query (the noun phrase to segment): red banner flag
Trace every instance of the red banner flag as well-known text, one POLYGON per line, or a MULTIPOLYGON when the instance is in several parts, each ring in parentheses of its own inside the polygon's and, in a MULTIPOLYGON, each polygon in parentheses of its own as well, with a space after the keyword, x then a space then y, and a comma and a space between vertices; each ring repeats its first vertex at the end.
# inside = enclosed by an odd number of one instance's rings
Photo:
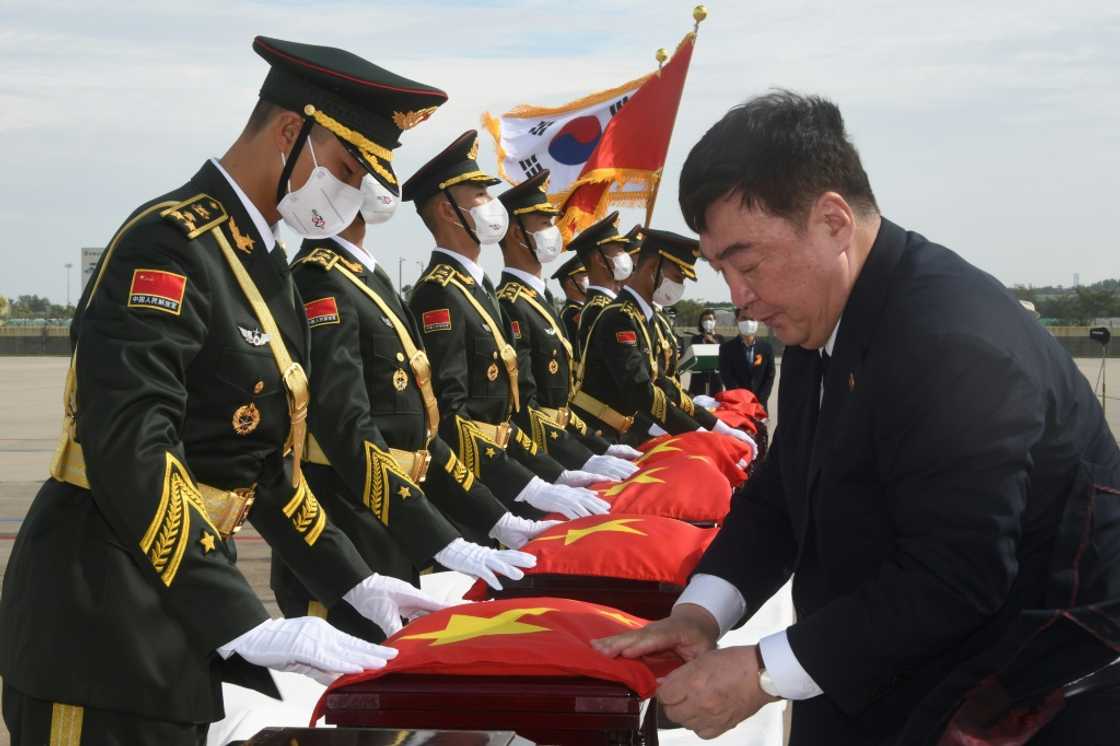
POLYGON ((324 711, 327 696, 352 684, 399 673, 451 676, 575 676, 619 682, 643 698, 650 698, 657 689, 657 677, 666 675, 683 662, 673 654, 644 659, 608 658, 591 647, 590 641, 647 625, 648 621, 609 607, 566 599, 537 597, 513 599, 462 605, 438 611, 417 619, 383 643, 398 650, 400 654, 381 669, 341 677, 328 688, 317 705, 311 723, 315 723, 324 711))
MULTIPOLYGON (((683 587, 716 533, 715 529, 699 528, 675 519, 657 516, 612 513, 606 516, 598 515, 567 521, 544 532, 520 549, 536 556, 537 565, 524 571, 526 575, 558 575, 613 578, 668 583, 683 587)), ((471 600, 481 600, 491 597, 489 586, 479 580, 464 597, 471 600)))
POLYGON ((749 444, 735 438, 718 433, 694 431, 678 435, 665 435, 647 441, 639 448, 644 454, 634 462, 644 468, 695 456, 706 457, 711 465, 720 471, 732 485, 739 485, 747 479, 747 468, 756 455, 749 444))

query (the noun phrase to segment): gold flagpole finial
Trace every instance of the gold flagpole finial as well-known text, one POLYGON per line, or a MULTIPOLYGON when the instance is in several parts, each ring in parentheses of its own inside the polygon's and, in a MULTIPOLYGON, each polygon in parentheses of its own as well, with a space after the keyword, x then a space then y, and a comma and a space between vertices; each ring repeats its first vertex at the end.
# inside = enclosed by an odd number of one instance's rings
POLYGON ((665 62, 669 59, 669 54, 666 48, 659 48, 656 53, 655 56, 659 66, 659 72, 665 62))
POLYGON ((705 5, 699 5, 694 8, 692 15, 695 22, 694 28, 694 32, 697 32, 699 27, 700 23, 706 19, 708 15, 708 11, 705 5))

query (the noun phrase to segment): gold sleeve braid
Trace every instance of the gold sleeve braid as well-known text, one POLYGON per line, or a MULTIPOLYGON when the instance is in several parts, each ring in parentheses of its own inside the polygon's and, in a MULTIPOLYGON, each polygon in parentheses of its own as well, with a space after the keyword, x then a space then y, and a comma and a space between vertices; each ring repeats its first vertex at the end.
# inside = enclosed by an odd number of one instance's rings
POLYGON ((310 546, 314 545, 326 526, 326 514, 311 491, 305 478, 300 473, 299 483, 291 500, 282 509, 283 514, 290 519, 296 531, 304 537, 304 541, 310 546))
POLYGON ((666 422, 668 403, 667 397, 661 389, 654 385, 653 388, 653 400, 651 408, 651 415, 657 422, 663 424, 666 422))
POLYGON ((473 488, 475 480, 475 476, 459 459, 454 453, 449 451, 447 461, 444 465, 445 470, 449 473, 456 482, 461 485, 464 490, 468 492, 473 488))
POLYGON ((389 510, 391 501, 389 491, 391 486, 390 473, 408 485, 413 484, 400 468, 390 452, 381 449, 367 440, 364 444, 366 463, 366 475, 363 493, 363 501, 367 508, 385 525, 389 525, 389 510))
POLYGON ((163 486, 159 504, 146 532, 140 542, 140 548, 146 555, 165 586, 171 587, 184 555, 190 538, 191 515, 190 507, 194 508, 196 513, 217 535, 218 531, 211 523, 199 492, 185 467, 171 453, 166 453, 163 486))
POLYGON ((532 455, 537 455, 539 450, 536 443, 519 428, 516 431, 516 439, 519 445, 522 447, 532 455))

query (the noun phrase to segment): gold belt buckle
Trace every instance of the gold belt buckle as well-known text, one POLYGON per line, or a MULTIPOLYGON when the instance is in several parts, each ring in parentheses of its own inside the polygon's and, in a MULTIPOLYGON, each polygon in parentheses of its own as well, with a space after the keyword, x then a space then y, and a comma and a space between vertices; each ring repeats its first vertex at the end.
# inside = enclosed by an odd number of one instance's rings
POLYGON ((228 533, 227 538, 240 532, 255 501, 255 486, 247 488, 238 488, 230 491, 241 500, 241 506, 234 515, 233 524, 228 533))

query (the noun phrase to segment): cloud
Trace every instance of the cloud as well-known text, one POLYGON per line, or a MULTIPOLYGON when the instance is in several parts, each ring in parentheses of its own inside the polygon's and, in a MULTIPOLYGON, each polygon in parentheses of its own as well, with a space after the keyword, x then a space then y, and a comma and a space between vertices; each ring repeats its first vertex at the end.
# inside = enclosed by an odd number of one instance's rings
MULTIPOLYGON (((248 46, 255 33, 346 47, 397 72, 445 88, 452 98, 429 122, 407 133, 393 163, 405 177, 465 129, 477 127, 482 111, 501 112, 518 103, 558 104, 652 70, 654 49, 673 46, 690 27, 691 2, 551 2, 256 2, 200 0, 189 4, 7 1, 0 12, 0 141, 6 178, 0 181, 0 233, 7 238, 8 269, 0 278, 0 294, 40 293, 62 301, 65 291, 64 262, 76 262, 80 246, 103 244, 134 206, 187 180, 206 157, 223 153, 244 122, 267 68, 248 46)), ((731 105, 775 85, 820 93, 839 101, 887 216, 949 246, 1007 282, 1069 282, 1077 271, 1086 282, 1117 274, 1110 222, 1112 196, 1120 191, 1120 10, 1095 0, 1064 5, 950 0, 935 5, 859 0, 843 5, 770 0, 751 4, 713 1, 699 39, 670 151, 654 223, 664 228, 684 230, 676 204, 676 175, 691 144, 731 105)), ((394 275, 400 257, 409 283, 432 247, 422 226, 407 204, 393 221, 370 232, 368 243, 394 275)), ((688 296, 726 300, 724 284, 705 266, 688 296)), ((481 161, 492 169, 495 157, 486 137, 481 161)), ((494 273, 500 261, 492 252, 483 263, 494 273)))

